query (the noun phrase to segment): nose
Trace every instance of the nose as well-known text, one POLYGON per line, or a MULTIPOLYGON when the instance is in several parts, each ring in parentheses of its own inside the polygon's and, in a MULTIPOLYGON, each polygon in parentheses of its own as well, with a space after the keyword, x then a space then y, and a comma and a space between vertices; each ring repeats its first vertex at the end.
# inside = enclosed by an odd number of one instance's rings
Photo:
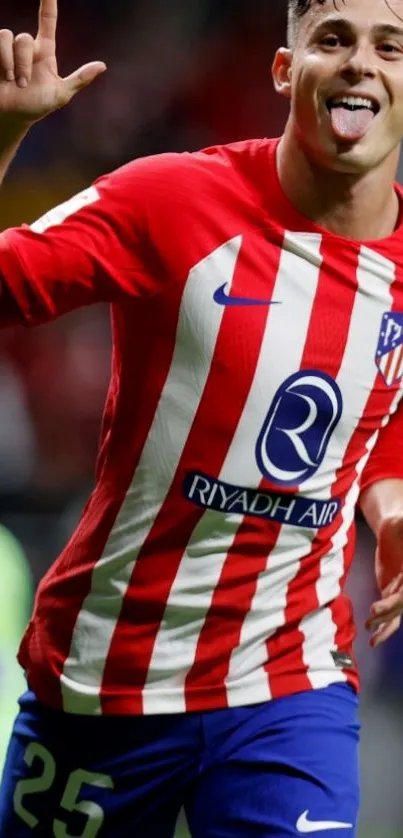
POLYGON ((343 66, 341 72, 342 76, 348 80, 355 80, 365 78, 374 78, 376 74, 374 50, 373 46, 366 42, 362 42, 355 45, 351 50, 348 57, 343 66))

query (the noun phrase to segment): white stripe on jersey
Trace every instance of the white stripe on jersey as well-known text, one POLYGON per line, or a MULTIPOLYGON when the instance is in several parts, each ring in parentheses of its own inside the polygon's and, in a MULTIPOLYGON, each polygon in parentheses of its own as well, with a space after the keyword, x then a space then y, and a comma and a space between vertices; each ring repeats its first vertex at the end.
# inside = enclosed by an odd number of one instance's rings
MULTIPOLYGON (((334 433, 328 447, 326 462, 332 463, 333 474, 325 477, 330 489, 335 483, 337 471, 342 464, 347 448, 364 412, 378 373, 375 361, 375 354, 383 312, 391 308, 393 301, 390 288, 395 278, 395 264, 367 247, 361 247, 357 272, 358 290, 355 298, 345 350, 337 381, 342 393, 347 410, 343 413, 343 419, 334 433), (373 347, 373 351, 365 351, 368 347, 373 347)), ((321 560, 320 575, 316 587, 319 605, 331 602, 341 591, 340 581, 344 573, 344 549, 347 543, 347 534, 354 520, 355 508, 359 493, 359 479, 378 436, 378 431, 367 443, 367 452, 356 467, 357 477, 347 494, 342 512, 342 523, 332 539, 332 546, 328 554, 321 560)), ((317 688, 323 686, 323 671, 330 668, 337 672, 337 668, 330 653, 335 647, 337 628, 333 621, 330 607, 305 617, 300 627, 305 637, 303 644, 303 659, 308 668, 307 674, 313 686, 317 688), (322 643, 318 643, 316 631, 321 631, 322 643), (327 649, 325 639, 328 638, 327 649)), ((318 497, 329 496, 328 491, 313 490, 318 497)), ((320 469, 313 482, 320 482, 322 473, 320 469)))
MULTIPOLYGON (((278 389, 285 380, 299 369, 303 354, 310 320, 317 290, 322 259, 320 251, 322 237, 314 234, 297 234, 288 232, 285 237, 284 246, 275 297, 283 302, 282 306, 271 312, 252 389, 239 430, 245 448, 250 425, 253 429, 253 441, 257 439, 268 409, 278 389), (284 335, 288 336, 287 351, 279 355, 279 347, 284 345, 284 335), (260 405, 261 413, 256 417, 256 404, 260 405), (262 390, 266 394, 262 404, 261 396, 262 390)), ((270 689, 267 674, 264 668, 267 658, 266 640, 283 623, 289 585, 298 572, 301 559, 310 552, 314 531, 284 526, 281 530, 275 549, 269 554, 265 570, 258 576, 256 589, 251 606, 242 626, 239 645, 232 652, 226 685, 229 705, 270 698, 270 689), (246 685, 249 672, 251 685, 246 685)), ((242 470, 248 465, 243 462, 242 470)))
POLYGON ((74 629, 69 655, 65 663, 61 679, 64 711, 75 713, 101 714, 100 694, 105 663, 124 599, 138 554, 168 493, 194 420, 209 374, 224 311, 223 307, 210 305, 207 287, 212 295, 221 282, 231 287, 242 240, 240 235, 216 249, 190 271, 181 302, 174 355, 156 413, 135 474, 101 558, 94 566, 91 591, 84 601, 74 629), (189 356, 189 337, 197 328, 198 316, 203 324, 204 352, 197 357, 189 356), (160 463, 162 447, 164 452, 163 470, 160 463), (209 324, 210 332, 206 334, 205 323, 209 324), (207 319, 205 312, 206 304, 209 308, 207 319))
MULTIPOLYGON (((286 378, 299 368, 317 288, 321 261, 321 236, 287 233, 272 297, 282 303, 270 309, 255 374, 244 409, 219 477, 222 481, 237 485, 242 474, 242 486, 258 487, 262 478, 255 458, 255 444, 276 391, 286 378), (287 351, 280 360, 278 351, 289 333, 287 351), (301 260, 301 249, 306 260, 301 260)), ((162 624, 157 636, 150 665, 150 673, 143 695, 144 713, 166 712, 168 696, 175 702, 175 711, 186 710, 184 687, 186 675, 194 662, 198 641, 228 552, 214 550, 214 534, 219 520, 220 540, 226 527, 227 547, 233 542, 244 517, 240 514, 225 515, 209 510, 204 512, 188 543, 169 597, 162 624), (198 608, 189 634, 174 618, 183 603, 185 593, 187 602, 194 596, 198 608), (175 673, 171 675, 173 659, 175 663, 175 673)), ((287 553, 282 552, 270 557, 270 573, 262 574, 251 611, 244 624, 240 646, 232 656, 228 686, 228 699, 230 704, 232 692, 236 690, 236 704, 240 703, 239 691, 245 687, 232 685, 231 680, 251 673, 251 685, 246 688, 245 702, 270 698, 267 675, 261 667, 266 658, 265 641, 269 632, 278 625, 289 582, 298 570, 300 558, 310 552, 311 536, 310 532, 286 529, 287 553)))

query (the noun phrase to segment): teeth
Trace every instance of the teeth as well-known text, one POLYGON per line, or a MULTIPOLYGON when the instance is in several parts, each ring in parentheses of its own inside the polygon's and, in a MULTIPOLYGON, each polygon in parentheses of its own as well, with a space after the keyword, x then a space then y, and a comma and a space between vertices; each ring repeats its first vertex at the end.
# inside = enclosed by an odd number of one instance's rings
POLYGON ((331 106, 343 105, 347 105, 351 107, 366 108, 371 110, 375 110, 374 104, 371 100, 366 98, 355 96, 345 96, 333 99, 332 98, 331 106))

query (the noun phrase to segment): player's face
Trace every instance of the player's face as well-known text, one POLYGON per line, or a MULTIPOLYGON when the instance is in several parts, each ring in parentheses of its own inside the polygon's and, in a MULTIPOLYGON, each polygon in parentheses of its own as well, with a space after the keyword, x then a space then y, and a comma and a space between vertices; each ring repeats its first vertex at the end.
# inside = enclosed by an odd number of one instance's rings
POLYGON ((403 0, 329 0, 323 5, 313 2, 310 11, 302 18, 294 51, 280 50, 274 62, 274 76, 277 89, 291 99, 290 127, 297 132, 299 141, 311 157, 326 166, 345 172, 358 173, 374 169, 390 155, 396 154, 403 132, 403 0))

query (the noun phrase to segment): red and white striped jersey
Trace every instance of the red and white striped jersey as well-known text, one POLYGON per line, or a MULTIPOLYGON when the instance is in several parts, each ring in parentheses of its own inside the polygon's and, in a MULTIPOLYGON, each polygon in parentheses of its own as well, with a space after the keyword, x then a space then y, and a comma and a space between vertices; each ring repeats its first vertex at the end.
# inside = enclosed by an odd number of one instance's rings
POLYGON ((361 485, 385 476, 403 476, 403 456, 391 456, 394 416, 403 392, 403 226, 384 241, 357 243, 326 232, 299 215, 283 194, 276 174, 276 141, 263 140, 134 162, 97 183, 29 228, 7 231, 0 237, 0 270, 3 278, 2 323, 37 324, 78 306, 102 300, 112 303, 113 371, 104 417, 96 486, 74 536, 41 583, 19 658, 40 700, 71 713, 100 714, 174 713, 248 704, 345 680, 358 686, 352 656, 353 618, 343 587, 354 549, 354 513, 361 485))

